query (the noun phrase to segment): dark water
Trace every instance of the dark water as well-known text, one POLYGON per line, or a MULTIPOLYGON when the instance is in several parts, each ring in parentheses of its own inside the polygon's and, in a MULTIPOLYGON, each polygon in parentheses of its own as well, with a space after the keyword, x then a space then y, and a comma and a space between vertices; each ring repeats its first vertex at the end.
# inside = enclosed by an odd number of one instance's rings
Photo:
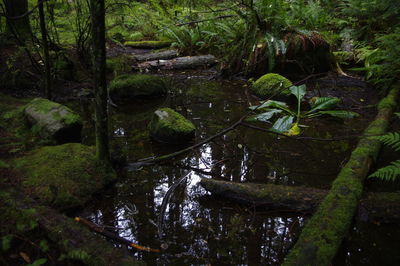
MULTIPOLYGON (((131 254, 151 265, 216 264, 275 265, 280 263, 297 237, 307 217, 289 210, 257 210, 251 207, 239 206, 213 197, 198 184, 200 178, 216 178, 240 182, 274 183, 292 185, 305 185, 327 189, 347 159, 356 142, 353 138, 340 141, 330 141, 294 140, 241 126, 185 155, 156 166, 143 167, 124 173, 118 184, 88 206, 82 214, 98 224, 109 226, 110 230, 140 245, 165 249, 160 253, 150 253, 132 250, 131 254), (188 177, 175 189, 163 211, 162 202, 171 186, 184 176, 188 177)), ((197 127, 195 143, 217 133, 235 122, 248 111, 246 107, 257 102, 247 93, 245 84, 238 82, 195 80, 186 79, 173 82, 174 92, 164 99, 126 102, 111 111, 113 155, 133 163, 140 159, 171 153, 192 144, 169 145, 152 142, 146 129, 152 113, 159 107, 170 107, 178 111, 194 123, 197 127)), ((368 121, 362 117, 348 121, 341 121, 325 119, 304 120, 299 122, 304 125, 302 137, 327 138, 360 134, 368 121)), ((256 126, 268 128, 268 124, 261 123, 256 126)))

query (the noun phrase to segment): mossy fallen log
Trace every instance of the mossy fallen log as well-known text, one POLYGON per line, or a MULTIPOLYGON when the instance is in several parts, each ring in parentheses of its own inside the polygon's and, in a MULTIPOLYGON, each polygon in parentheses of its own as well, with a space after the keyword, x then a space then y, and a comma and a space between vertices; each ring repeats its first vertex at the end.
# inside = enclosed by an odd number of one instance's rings
POLYGON ((163 51, 151 53, 142 54, 134 55, 134 57, 137 61, 141 62, 145 61, 162 60, 172 59, 173 58, 178 57, 178 51, 176 50, 165 50, 167 51, 163 51))
POLYGON ((312 218, 308 221, 295 245, 291 250, 282 265, 330 265, 343 239, 347 234, 352 223, 353 216, 356 212, 358 204, 363 192, 363 182, 369 171, 371 165, 377 156, 381 145, 379 141, 367 136, 381 135, 385 133, 394 108, 396 108, 396 102, 398 95, 398 85, 378 104, 378 113, 375 119, 364 132, 364 136, 359 142, 356 148, 352 153, 350 159, 340 172, 338 176, 332 184, 331 188, 328 194, 319 206, 312 218))
MULTIPOLYGON (((302 186, 289 186, 269 184, 241 183, 210 179, 202 179, 200 183, 206 190, 216 196, 225 198, 239 203, 262 208, 278 210, 288 210, 309 213, 314 211, 328 193, 328 190, 324 190, 302 186)), ((358 214, 359 219, 363 221, 369 221, 398 222, 400 219, 400 192, 381 192, 379 193, 366 193, 363 197, 359 205, 358 214)))
POLYGON ((238 183, 212 179, 202 179, 201 184, 206 190, 216 195, 228 198, 237 202, 251 205, 276 209, 288 209, 301 212, 309 212, 315 209, 326 195, 326 191, 303 186, 296 187, 271 184, 238 183))
POLYGON ((217 63, 216 58, 212 55, 203 55, 199 56, 194 56, 178 57, 173 59, 167 60, 156 60, 143 62, 138 64, 135 68, 140 69, 159 69, 163 70, 182 69, 193 69, 201 67, 208 67, 213 65, 217 63))
POLYGON ((54 209, 39 204, 35 201, 25 195, 25 193, 11 189, 4 189, 0 191, 0 211, 7 222, 0 230, 0 237, 3 234, 16 234, 23 235, 28 241, 32 237, 37 237, 37 234, 31 235, 32 231, 43 233, 50 242, 51 248, 57 250, 54 255, 59 254, 58 258, 54 257, 59 264, 65 264, 70 265, 71 261, 75 265, 144 265, 144 263, 137 261, 127 254, 121 249, 115 248, 113 244, 105 240, 100 236, 93 233, 73 219, 62 214, 54 209))

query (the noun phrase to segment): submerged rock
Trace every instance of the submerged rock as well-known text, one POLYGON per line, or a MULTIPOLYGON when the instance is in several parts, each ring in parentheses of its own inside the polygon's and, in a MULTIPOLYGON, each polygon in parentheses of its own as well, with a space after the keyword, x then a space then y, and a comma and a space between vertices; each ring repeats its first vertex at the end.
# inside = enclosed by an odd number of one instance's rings
POLYGON ((65 106, 49 100, 41 98, 36 98, 27 104, 24 110, 24 114, 32 126, 32 129, 38 132, 40 136, 46 139, 54 141, 58 143, 75 142, 79 142, 81 137, 82 122, 80 116, 67 107, 65 106))
POLYGON ((46 146, 33 151, 27 155, 14 161, 14 165, 22 176, 22 189, 33 198, 37 200, 41 203, 61 209, 65 209, 81 205, 87 201, 93 193, 95 193, 117 177, 113 170, 104 166, 96 159, 95 148, 77 143, 69 143, 57 146, 46 146))
POLYGON ((110 96, 114 99, 121 99, 141 97, 159 96, 167 93, 167 85, 163 78, 155 76, 149 75, 145 75, 139 74, 131 75, 125 74, 127 75, 121 75, 112 80, 109 86, 109 90, 110 96))
POLYGON ((273 73, 269 73, 265 75, 264 75, 257 80, 253 85, 251 89, 253 93, 261 97, 266 98, 272 96, 289 96, 291 92, 287 89, 293 85, 291 81, 284 77, 278 74, 273 73))
POLYGON ((193 138, 195 134, 195 127, 192 122, 188 120, 180 114, 173 110, 169 108, 160 108, 154 112, 152 119, 149 126, 151 136, 155 139, 162 142, 173 143, 177 143, 187 141, 193 138))

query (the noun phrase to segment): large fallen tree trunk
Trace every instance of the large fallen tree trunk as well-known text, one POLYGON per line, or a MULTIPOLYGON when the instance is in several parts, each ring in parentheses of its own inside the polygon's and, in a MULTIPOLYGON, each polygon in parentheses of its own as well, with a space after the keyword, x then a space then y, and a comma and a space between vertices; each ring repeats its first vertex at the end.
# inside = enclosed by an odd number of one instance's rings
MULTIPOLYGON (((314 211, 328 193, 329 191, 302 186, 289 186, 270 184, 240 183, 224 181, 212 179, 202 179, 200 183, 206 190, 211 192, 213 195, 225 198, 244 204, 257 207, 279 210, 289 210, 310 213, 314 211)), ((359 205, 359 216, 363 221, 368 220, 380 220, 386 222, 400 221, 400 192, 382 192, 380 193, 367 193, 363 198, 359 205)))
POLYGON ((207 67, 216 64, 216 58, 212 55, 204 55, 200 56, 195 56, 179 57, 174 59, 168 60, 156 60, 139 63, 136 68, 139 69, 159 69, 163 70, 180 69, 193 69, 201 67, 207 67))
POLYGON ((357 209, 358 203, 361 198, 363 190, 363 182, 369 171, 371 165, 378 155, 381 144, 378 140, 368 136, 381 135, 386 132, 390 118, 395 107, 398 94, 398 86, 390 91, 388 95, 379 103, 377 116, 364 132, 364 137, 359 141, 358 145, 351 155, 350 159, 342 169, 334 182, 328 194, 322 202, 313 216, 306 224, 298 240, 284 261, 283 265, 330 265, 343 239, 347 234, 352 222, 353 217, 357 209))
POLYGON ((138 61, 142 62, 143 61, 165 60, 175 58, 178 56, 178 51, 176 50, 168 50, 164 51, 151 53, 149 53, 138 55, 134 55, 134 58, 138 61))

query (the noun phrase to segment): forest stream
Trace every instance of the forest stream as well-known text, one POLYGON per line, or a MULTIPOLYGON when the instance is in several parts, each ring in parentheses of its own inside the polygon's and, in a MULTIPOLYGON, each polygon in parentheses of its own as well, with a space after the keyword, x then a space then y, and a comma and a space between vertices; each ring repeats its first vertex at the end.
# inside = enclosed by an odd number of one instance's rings
MULTIPOLYGON (((271 183, 295 186, 302 185, 317 188, 328 189, 357 142, 352 136, 359 135, 374 115, 366 112, 360 117, 348 120, 337 120, 318 118, 301 121, 305 126, 301 135, 318 139, 335 137, 344 137, 337 141, 300 140, 267 133, 250 128, 241 126, 180 157, 151 166, 135 164, 139 159, 168 154, 199 142, 231 125, 247 112, 247 107, 257 101, 244 91, 245 83, 241 81, 218 81, 178 77, 172 81, 175 90, 162 100, 137 100, 121 103, 111 109, 110 118, 111 122, 113 155, 127 162, 131 167, 120 173, 122 177, 115 186, 99 195, 78 214, 121 236, 143 246, 162 248, 161 254, 130 250, 131 255, 152 265, 222 264, 233 265, 279 265, 298 236, 309 214, 286 210, 271 210, 239 205, 213 197, 198 184, 203 177, 239 182, 271 183), (184 146, 162 144, 150 139, 147 127, 152 114, 158 107, 169 107, 178 111, 197 126, 195 141, 184 146), (167 194, 174 184, 178 186, 167 194)), ((364 263, 371 265, 380 263, 384 257, 393 258, 398 254, 385 255, 389 252, 386 247, 397 245, 393 242, 400 235, 400 230, 392 226, 360 222, 356 224, 335 260, 338 265, 364 263)), ((341 87, 322 89, 315 85, 309 94, 322 94, 336 97, 338 93, 350 93, 367 89, 341 87)), ((357 108, 357 103, 343 102, 342 107, 357 108)), ((265 123, 256 123, 260 127, 270 127, 265 123)), ((92 132, 89 125, 86 132, 92 132)))

